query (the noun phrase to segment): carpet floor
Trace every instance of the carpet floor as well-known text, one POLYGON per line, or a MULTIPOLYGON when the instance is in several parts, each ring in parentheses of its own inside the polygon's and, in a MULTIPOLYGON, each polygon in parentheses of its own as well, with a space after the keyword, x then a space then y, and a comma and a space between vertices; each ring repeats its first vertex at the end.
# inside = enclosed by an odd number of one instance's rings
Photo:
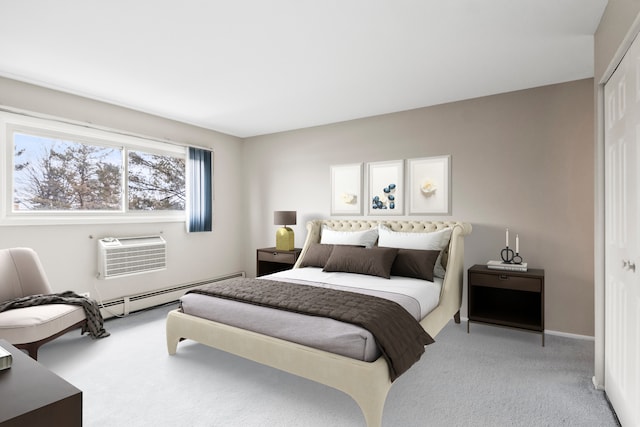
MULTIPOLYGON (((105 326, 112 336, 95 341, 75 330, 42 347, 39 353, 39 362, 83 391, 84 425, 90 427, 132 426, 277 427, 365 427, 365 422, 359 408, 349 396, 331 388, 189 341, 179 343, 177 355, 169 356, 166 349, 164 323, 167 312, 177 306, 172 304, 106 321, 105 326)), ((594 342, 547 335, 545 347, 540 346, 540 335, 507 329, 473 324, 469 335, 465 325, 451 322, 438 335, 434 344, 428 346, 421 360, 395 382, 386 401, 383 418, 384 427, 469 426, 618 426, 617 421, 602 392, 592 385, 594 342)))

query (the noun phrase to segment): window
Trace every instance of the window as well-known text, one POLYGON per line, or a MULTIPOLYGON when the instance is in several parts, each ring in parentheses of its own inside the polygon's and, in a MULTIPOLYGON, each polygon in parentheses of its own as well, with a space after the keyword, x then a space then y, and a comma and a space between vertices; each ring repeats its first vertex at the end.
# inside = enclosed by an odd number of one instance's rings
POLYGON ((4 181, 2 219, 12 221, 41 219, 50 224, 53 217, 63 222, 85 217, 90 222, 102 220, 115 221, 136 218, 140 220, 185 220, 186 192, 186 158, 187 148, 157 141, 76 125, 5 113, 0 115, 0 147, 6 155, 0 165, 4 181))
POLYGON ((58 139, 19 132, 13 132, 14 151, 13 156, 13 212, 24 211, 117 211, 121 209, 122 190, 122 149, 85 144, 63 139, 58 139))
POLYGON ((128 206, 130 210, 172 210, 185 211, 185 159, 164 155, 152 154, 139 151, 129 151, 128 156, 128 206))

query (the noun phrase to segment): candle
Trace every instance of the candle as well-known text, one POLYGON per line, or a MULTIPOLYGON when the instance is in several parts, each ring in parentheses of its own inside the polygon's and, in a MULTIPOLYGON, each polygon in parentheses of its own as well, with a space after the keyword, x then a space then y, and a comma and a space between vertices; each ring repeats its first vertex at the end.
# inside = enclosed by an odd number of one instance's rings
POLYGON ((506 232, 506 247, 510 246, 509 245, 509 230, 507 227, 506 232))
POLYGON ((515 251, 517 255, 519 252, 519 236, 520 235, 516 234, 516 247, 515 251))

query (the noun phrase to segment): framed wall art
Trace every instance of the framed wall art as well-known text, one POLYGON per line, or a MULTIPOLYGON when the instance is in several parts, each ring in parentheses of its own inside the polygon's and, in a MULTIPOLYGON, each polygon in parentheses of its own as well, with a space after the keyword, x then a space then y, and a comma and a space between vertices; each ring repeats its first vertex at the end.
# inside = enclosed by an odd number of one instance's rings
POLYGON ((407 192, 408 202, 408 213, 411 215, 446 215, 451 213, 451 188, 450 184, 451 170, 451 155, 412 159, 407 160, 408 178, 408 188, 407 192))
POLYGON ((368 198, 367 202, 369 207, 368 211, 369 215, 403 215, 404 191, 403 185, 404 181, 404 160, 398 160, 396 161, 389 161, 368 163, 368 198))
POLYGON ((362 202, 362 192, 363 182, 362 173, 363 166, 361 162, 358 164, 349 164, 330 166, 331 182, 331 215, 363 215, 362 202))

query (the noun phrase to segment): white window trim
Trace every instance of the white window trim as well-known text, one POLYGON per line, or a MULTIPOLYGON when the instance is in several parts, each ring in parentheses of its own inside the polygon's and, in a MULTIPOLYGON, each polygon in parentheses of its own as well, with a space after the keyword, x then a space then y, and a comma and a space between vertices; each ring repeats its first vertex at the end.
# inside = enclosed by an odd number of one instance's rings
POLYGON ((29 115, 0 111, 0 153, 4 153, 0 158, 0 226, 34 225, 85 224, 106 224, 180 222, 186 222, 186 211, 128 212, 81 211, 58 212, 36 211, 12 212, 13 190, 14 149, 12 135, 14 131, 23 131, 28 133, 31 128, 40 134, 50 132, 52 136, 68 135, 75 141, 104 146, 125 147, 130 150, 138 150, 155 154, 176 155, 187 158, 186 146, 119 132, 78 123, 71 123, 53 118, 35 117, 29 115))

